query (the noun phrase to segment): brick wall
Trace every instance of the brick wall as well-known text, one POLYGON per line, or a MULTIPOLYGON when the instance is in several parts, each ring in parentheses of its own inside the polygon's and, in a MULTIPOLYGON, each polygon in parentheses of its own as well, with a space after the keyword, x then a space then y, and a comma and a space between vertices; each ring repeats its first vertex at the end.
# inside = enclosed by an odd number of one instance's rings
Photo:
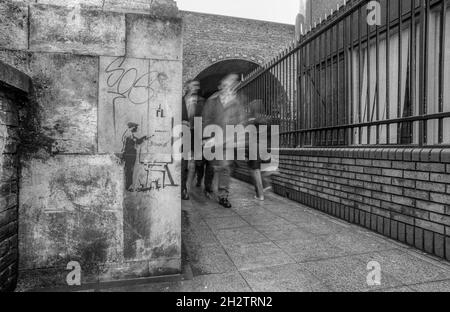
MULTIPOLYGON (((450 260, 450 149, 313 149, 283 150, 281 153, 280 174, 274 178, 274 192, 352 223, 357 224, 436 256, 450 260)), ((236 177, 249 181, 245 167, 236 171, 236 177)))
POLYGON ((22 74, 0 62, 0 292, 13 290, 17 282, 18 268, 18 191, 18 184, 19 162, 17 149, 19 141, 18 112, 19 108, 24 106, 26 99, 26 91, 28 87, 27 78, 22 74), (12 86, 12 85, 22 88, 22 91, 12 86))
MULTIPOLYGON (((224 16, 183 11, 182 13, 184 29, 183 38, 184 51, 183 54, 183 79, 195 78, 202 71, 214 63, 226 59, 241 59, 250 61, 257 64, 261 64, 268 61, 294 40, 295 30, 295 26, 291 25, 224 16)), ((295 12, 293 12, 293 21, 295 17, 295 12)))

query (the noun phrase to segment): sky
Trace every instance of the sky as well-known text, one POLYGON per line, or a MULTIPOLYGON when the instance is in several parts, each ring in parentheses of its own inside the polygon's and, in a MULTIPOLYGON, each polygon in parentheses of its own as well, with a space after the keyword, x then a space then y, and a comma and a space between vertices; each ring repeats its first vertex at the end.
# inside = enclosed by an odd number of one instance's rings
POLYGON ((299 9, 299 0, 176 0, 178 6, 181 10, 215 14, 269 21, 290 24, 295 24, 296 15, 299 9))

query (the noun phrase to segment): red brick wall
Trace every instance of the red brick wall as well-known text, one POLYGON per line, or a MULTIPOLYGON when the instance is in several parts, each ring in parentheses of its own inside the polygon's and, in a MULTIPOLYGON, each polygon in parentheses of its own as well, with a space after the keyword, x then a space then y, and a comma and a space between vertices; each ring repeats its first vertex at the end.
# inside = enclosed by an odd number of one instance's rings
POLYGON ((17 152, 18 138, 18 102, 21 101, 16 94, 4 86, 0 85, 0 187, 0 291, 7 291, 12 290, 15 286, 17 277, 18 243, 18 158, 17 152))
MULTIPOLYGON (((396 148, 392 149, 315 149, 283 150, 281 154, 280 173, 274 179, 274 191, 278 194, 337 217, 372 230, 391 238, 415 247, 428 253, 450 260, 450 149, 415 149, 396 148)), ((235 176, 251 183, 244 167, 235 171, 235 176)))

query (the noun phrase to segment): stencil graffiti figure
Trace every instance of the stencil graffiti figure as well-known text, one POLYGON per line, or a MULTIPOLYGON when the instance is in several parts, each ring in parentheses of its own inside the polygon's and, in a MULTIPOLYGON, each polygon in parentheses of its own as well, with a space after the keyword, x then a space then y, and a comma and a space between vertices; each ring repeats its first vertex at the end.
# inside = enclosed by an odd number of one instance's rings
POLYGON ((128 123, 128 128, 123 135, 122 139, 123 145, 122 155, 125 162, 125 189, 131 192, 135 191, 135 180, 134 176, 136 160, 137 160, 138 146, 142 144, 149 139, 147 136, 140 138, 136 137, 139 125, 135 123, 128 123))

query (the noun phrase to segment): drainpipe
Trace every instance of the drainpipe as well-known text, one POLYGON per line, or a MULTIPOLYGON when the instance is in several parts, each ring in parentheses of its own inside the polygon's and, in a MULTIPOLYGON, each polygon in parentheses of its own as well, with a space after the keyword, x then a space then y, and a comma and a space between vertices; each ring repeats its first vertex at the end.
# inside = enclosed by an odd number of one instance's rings
POLYGON ((304 34, 306 22, 307 13, 307 2, 309 2, 309 0, 299 0, 299 10, 296 18, 295 39, 298 41, 303 34, 304 34))

